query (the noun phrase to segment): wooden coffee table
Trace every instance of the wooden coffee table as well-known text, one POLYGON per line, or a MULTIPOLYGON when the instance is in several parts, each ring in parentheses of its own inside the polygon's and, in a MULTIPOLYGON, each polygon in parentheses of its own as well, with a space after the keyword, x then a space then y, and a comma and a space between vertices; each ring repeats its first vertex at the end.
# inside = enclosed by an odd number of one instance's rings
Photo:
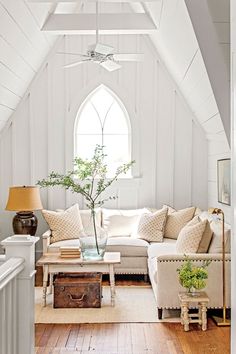
POLYGON ((55 253, 48 253, 44 255, 38 260, 37 265, 43 266, 43 305, 46 306, 47 288, 48 275, 50 274, 62 272, 96 272, 109 273, 110 286, 111 298, 111 305, 114 306, 115 304, 115 284, 114 269, 114 265, 120 263, 120 252, 106 252, 103 260, 84 260, 81 258, 62 258, 59 254, 55 253))

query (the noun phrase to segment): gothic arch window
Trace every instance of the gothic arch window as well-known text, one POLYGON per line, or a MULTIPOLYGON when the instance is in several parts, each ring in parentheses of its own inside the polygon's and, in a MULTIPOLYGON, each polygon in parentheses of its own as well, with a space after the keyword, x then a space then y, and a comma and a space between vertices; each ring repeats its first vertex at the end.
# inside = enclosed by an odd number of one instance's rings
MULTIPOLYGON (((124 106, 118 97, 109 89, 103 85, 101 85, 89 95, 82 105, 78 113, 75 125, 75 156, 78 156, 82 158, 89 158, 92 156, 96 144, 103 145, 105 154, 107 154, 106 161, 108 168, 108 177, 113 175, 119 165, 129 162, 131 159, 131 145, 130 122, 128 114, 124 106)), ((130 177, 131 173, 125 175, 130 177)))

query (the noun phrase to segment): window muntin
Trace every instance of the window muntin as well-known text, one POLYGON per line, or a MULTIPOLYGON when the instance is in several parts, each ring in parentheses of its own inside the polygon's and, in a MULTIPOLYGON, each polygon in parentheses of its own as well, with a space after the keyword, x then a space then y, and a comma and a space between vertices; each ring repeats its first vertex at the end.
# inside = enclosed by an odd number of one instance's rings
MULTIPOLYGON (((118 98, 108 89, 102 85, 98 88, 90 95, 88 97, 82 106, 78 114, 75 126, 75 156, 79 156, 82 158, 91 158, 96 144, 103 145, 105 146, 106 162, 108 166, 108 172, 107 176, 110 177, 114 174, 118 166, 131 160, 130 124, 128 114, 125 108, 118 98)), ((120 177, 131 177, 131 170, 127 174, 120 177)))

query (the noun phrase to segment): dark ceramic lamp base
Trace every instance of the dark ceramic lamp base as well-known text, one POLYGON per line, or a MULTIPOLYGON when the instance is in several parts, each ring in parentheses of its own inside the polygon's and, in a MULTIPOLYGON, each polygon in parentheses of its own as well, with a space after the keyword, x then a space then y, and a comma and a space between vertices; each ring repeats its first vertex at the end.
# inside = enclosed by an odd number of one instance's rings
POLYGON ((13 219, 13 230, 15 234, 28 234, 32 236, 34 236, 36 232, 37 228, 38 221, 36 216, 32 213, 34 212, 30 212, 26 211, 28 212, 17 212, 13 219))

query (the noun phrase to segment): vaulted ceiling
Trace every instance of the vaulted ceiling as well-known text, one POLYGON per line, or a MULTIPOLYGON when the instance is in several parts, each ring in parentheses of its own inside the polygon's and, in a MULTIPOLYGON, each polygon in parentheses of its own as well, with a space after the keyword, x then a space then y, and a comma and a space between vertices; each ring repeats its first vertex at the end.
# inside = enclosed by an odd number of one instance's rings
MULTIPOLYGON (((160 57, 175 80, 191 109, 206 132, 209 139, 213 136, 226 133, 229 139, 229 36, 229 0, 171 0, 158 0, 138 2, 131 1, 104 0, 99 4, 101 33, 106 34, 118 33, 122 35, 129 33, 139 33, 150 37, 160 57)), ((94 12, 95 6, 92 0, 83 1, 37 0, 0 0, 0 131, 14 111, 27 90, 27 88, 41 66, 60 35, 88 34, 95 33, 95 17, 94 12)))

